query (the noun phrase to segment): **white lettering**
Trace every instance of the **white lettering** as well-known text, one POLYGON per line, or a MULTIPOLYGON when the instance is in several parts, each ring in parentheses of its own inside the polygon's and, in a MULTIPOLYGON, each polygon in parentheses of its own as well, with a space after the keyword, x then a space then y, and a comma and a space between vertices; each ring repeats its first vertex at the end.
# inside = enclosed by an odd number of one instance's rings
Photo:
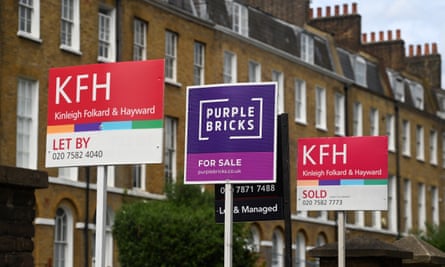
POLYGON ((312 163, 310 164, 316 165, 316 163, 312 157, 311 158, 310 154, 313 150, 315 147, 315 145, 312 145, 308 151, 306 145, 304 145, 303 148, 303 165, 306 165, 307 163, 307 159, 312 163))
POLYGON ((71 79, 71 76, 68 76, 64 81, 62 85, 60 85, 60 77, 57 77, 56 80, 56 104, 59 104, 60 102, 60 96, 61 94, 67 103, 72 103, 71 99, 68 96, 65 92, 64 89, 67 84, 71 79))
POLYGON ((93 75, 93 94, 92 101, 94 102, 96 101, 97 89, 106 89, 105 99, 108 100, 110 99, 110 82, 111 76, 110 72, 107 72, 106 75, 106 83, 104 84, 98 84, 97 81, 97 75, 95 72, 93 75))

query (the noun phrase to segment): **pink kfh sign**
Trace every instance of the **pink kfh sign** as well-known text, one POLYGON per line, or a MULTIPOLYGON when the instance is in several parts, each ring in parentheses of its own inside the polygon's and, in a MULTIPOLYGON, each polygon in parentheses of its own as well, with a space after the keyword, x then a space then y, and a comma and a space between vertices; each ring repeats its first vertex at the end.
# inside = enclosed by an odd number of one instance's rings
POLYGON ((302 210, 387 210, 388 160, 388 145, 387 136, 362 136, 360 137, 343 137, 309 138, 298 139, 297 172, 297 209, 302 210))
POLYGON ((164 60, 157 60, 96 64, 50 69, 48 84, 48 104, 46 158, 46 167, 58 167, 121 164, 156 163, 162 163, 163 123, 164 111, 163 107, 164 91, 164 60))

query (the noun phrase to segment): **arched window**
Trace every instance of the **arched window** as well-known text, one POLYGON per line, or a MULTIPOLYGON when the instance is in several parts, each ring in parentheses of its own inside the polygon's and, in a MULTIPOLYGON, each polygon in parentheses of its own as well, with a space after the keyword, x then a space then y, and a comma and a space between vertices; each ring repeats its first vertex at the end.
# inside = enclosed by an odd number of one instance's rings
POLYGON ((256 225, 252 225, 250 228, 249 245, 249 249, 254 252, 259 252, 260 250, 260 240, 261 240, 260 236, 260 232, 257 226, 256 225))
MULTIPOLYGON (((328 242, 326 242, 326 238, 324 234, 323 233, 319 233, 321 234, 318 234, 316 242, 316 247, 319 247, 324 245, 328 242)), ((317 265, 315 266, 320 266, 320 262, 319 258, 316 258, 315 264, 317 265)))
POLYGON ((72 215, 70 210, 65 207, 59 207, 56 211, 55 221, 54 244, 54 267, 68 267, 73 266, 73 220, 72 215))
POLYGON ((295 255, 296 263, 296 267, 302 267, 306 266, 306 240, 305 236, 303 232, 299 231, 297 234, 296 239, 296 257, 295 255))
POLYGON ((284 241, 282 232, 278 229, 275 229, 273 233, 272 240, 272 267, 280 267, 284 266, 284 253, 283 255, 284 247, 284 241))

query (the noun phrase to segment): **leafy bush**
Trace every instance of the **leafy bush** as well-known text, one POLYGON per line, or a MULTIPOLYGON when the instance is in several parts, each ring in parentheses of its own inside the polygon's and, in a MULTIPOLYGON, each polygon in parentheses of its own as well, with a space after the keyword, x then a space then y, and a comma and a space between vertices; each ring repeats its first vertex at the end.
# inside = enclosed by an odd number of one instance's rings
MULTIPOLYGON (((117 213, 113 231, 119 250, 120 264, 125 267, 162 266, 166 267, 175 266, 224 266, 224 224, 215 224, 213 195, 206 193, 201 193, 199 186, 185 185, 178 185, 169 189, 167 195, 169 200, 163 201, 150 201, 125 204, 117 213)), ((246 248, 247 233, 243 224, 233 224, 233 266, 253 266, 257 257, 246 248)))
POLYGON ((442 251, 445 251, 445 224, 437 225, 426 224, 426 233, 425 233, 420 237, 424 240, 442 251))

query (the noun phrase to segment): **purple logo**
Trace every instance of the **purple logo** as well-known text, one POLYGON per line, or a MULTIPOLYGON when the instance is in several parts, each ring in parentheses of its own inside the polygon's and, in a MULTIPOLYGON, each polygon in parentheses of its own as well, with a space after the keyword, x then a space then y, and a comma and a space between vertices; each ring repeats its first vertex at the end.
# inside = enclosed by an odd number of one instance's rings
POLYGON ((218 138, 225 137, 228 139, 262 139, 262 127, 263 107, 263 98, 258 97, 256 98, 251 98, 248 103, 238 103, 238 105, 231 102, 229 98, 206 100, 199 101, 199 141, 208 140, 211 138, 218 138))

